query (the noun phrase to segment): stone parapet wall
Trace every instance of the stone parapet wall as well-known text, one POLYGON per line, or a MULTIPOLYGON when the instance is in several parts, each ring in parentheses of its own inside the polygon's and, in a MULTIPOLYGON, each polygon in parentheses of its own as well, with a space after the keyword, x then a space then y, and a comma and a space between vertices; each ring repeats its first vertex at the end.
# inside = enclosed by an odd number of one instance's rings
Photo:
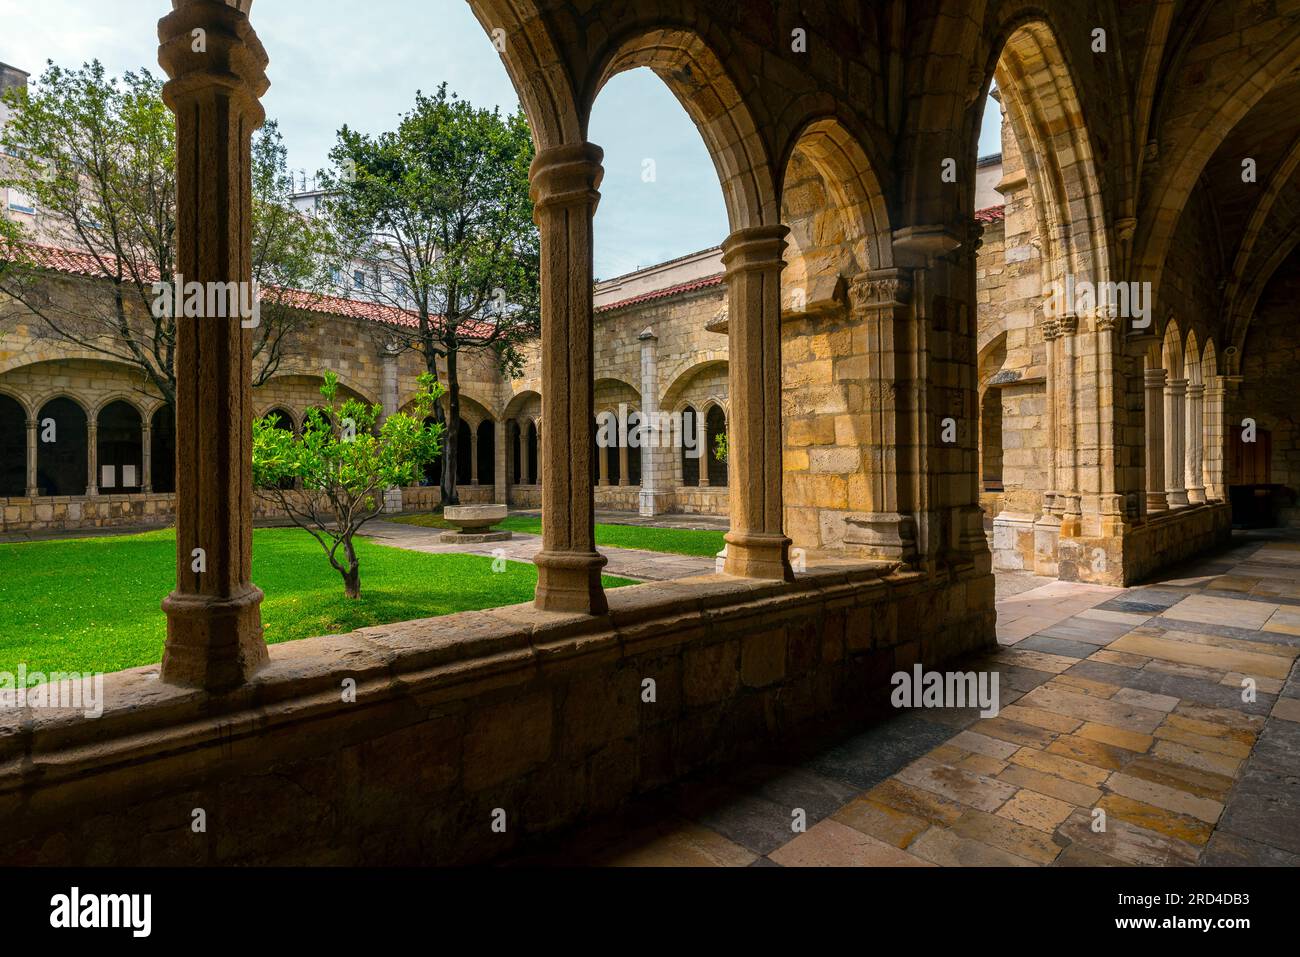
POLYGON ((729 516, 730 489, 726 487, 707 486, 709 487, 679 487, 674 491, 675 502, 671 511, 686 514, 694 514, 718 516, 729 516))
POLYGON ((756 754, 829 720, 855 715, 888 698, 890 674, 919 662, 929 667, 994 643, 993 580, 989 575, 927 576, 840 564, 811 571, 789 584, 713 576, 613 590, 608 615, 597 617, 540 612, 527 604, 272 645, 269 663, 245 686, 220 698, 159 683, 156 665, 107 676, 105 714, 95 721, 68 712, 0 713, 0 861, 6 864, 367 864, 468 862, 502 854, 522 840, 603 812, 696 770, 756 754), (190 830, 195 807, 206 811, 207 833, 190 830), (348 677, 357 682, 354 704, 340 692, 348 677), (504 811, 506 833, 492 832, 493 813, 504 811))
POLYGON ((1208 551, 1226 546, 1231 538, 1231 508, 1226 503, 1213 502, 1148 516, 1143 523, 1127 527, 1122 537, 1096 538, 1062 538, 1057 545, 1059 576, 1064 581, 1080 581, 1113 585, 1131 585, 1147 580, 1156 572, 1208 551))
POLYGON ((598 486, 594 488, 595 508, 603 510, 626 511, 636 512, 639 508, 640 486, 598 486))

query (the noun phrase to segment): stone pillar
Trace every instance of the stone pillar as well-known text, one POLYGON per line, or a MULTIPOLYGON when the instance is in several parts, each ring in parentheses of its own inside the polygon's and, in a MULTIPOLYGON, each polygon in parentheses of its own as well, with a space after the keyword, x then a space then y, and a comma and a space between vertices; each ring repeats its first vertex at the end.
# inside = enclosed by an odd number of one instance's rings
POLYGON ((529 485, 530 459, 530 451, 528 429, 529 422, 518 423, 520 434, 520 485, 529 485))
POLYGON ((1204 402, 1205 386, 1200 383, 1188 384, 1187 392, 1186 451, 1186 469, 1185 480, 1187 488, 1188 499, 1191 504, 1199 504, 1207 502, 1204 474, 1204 402))
POLYGON ((657 368, 657 337, 651 328, 647 328, 638 336, 641 348, 642 427, 640 431, 641 479, 639 498, 639 513, 643 516, 655 516, 668 510, 672 471, 671 456, 680 455, 675 440, 683 438, 661 427, 658 391, 659 387, 657 368))
POLYGON ((147 417, 142 425, 142 471, 140 483, 142 493, 147 494, 152 493, 152 456, 151 423, 147 417))
POLYGON ((494 426, 495 453, 494 458, 495 471, 494 480, 494 502, 503 504, 508 503, 508 482, 509 448, 507 419, 496 419, 494 426))
MULTIPOLYGON (((389 342, 384 345, 381 355, 381 396, 382 414, 379 420, 379 424, 397 412, 400 399, 399 386, 399 348, 396 343, 389 342)), ((403 499, 401 487, 394 486, 385 489, 383 511, 387 513, 399 513, 403 507, 403 499)))
POLYGON ((629 472, 629 446, 625 443, 620 445, 618 450, 619 468, 619 480, 618 485, 621 487, 626 487, 630 485, 629 472))
MULTIPOLYGON (((748 227, 732 233, 722 245, 728 287, 729 393, 733 412, 729 430, 730 531, 726 534, 726 573, 753 578, 794 580, 789 558, 790 539, 783 534, 781 395, 780 275, 784 265, 786 225, 748 227)), ((702 473, 707 472, 707 453, 701 460, 702 473)))
MULTIPOLYGON (((258 611, 263 595, 250 581, 253 501, 251 466, 252 379, 251 330, 241 328, 241 320, 178 316, 176 321, 176 484, 177 587, 162 603, 168 622, 161 677, 165 682, 220 691, 242 684, 268 658, 258 611)), ((264 72, 268 59, 245 13, 219 0, 173 0, 173 12, 159 22, 159 61, 170 78, 163 88, 163 100, 176 116, 177 198, 177 270, 187 281, 251 283, 251 219, 250 136, 265 118, 259 100, 269 86, 264 72), (195 30, 203 30, 206 51, 193 51, 195 30)))
POLYGON ((915 524, 911 516, 903 514, 900 496, 910 498, 913 477, 906 472, 910 459, 898 446, 912 443, 907 417, 905 381, 908 377, 906 361, 900 358, 899 348, 906 348, 904 331, 911 315, 912 284, 909 269, 877 269, 857 275, 850 285, 849 296, 852 320, 865 333, 866 399, 864 411, 869 420, 869 434, 861 437, 868 463, 869 511, 846 518, 845 543, 860 546, 870 555, 893 561, 912 561, 916 552, 915 524))
POLYGON ((530 169, 531 191, 541 244, 541 370, 546 399, 542 405, 544 442, 539 439, 542 487, 543 545, 535 557, 538 579, 535 602, 538 609, 599 615, 609 610, 600 577, 606 560, 594 546, 594 495, 591 470, 593 405, 593 266, 592 221, 599 197, 603 152, 595 144, 581 143, 543 150, 535 156, 530 169))
POLYGON ((1226 408, 1227 387, 1223 376, 1214 376, 1206 387, 1205 400, 1205 443, 1204 472, 1207 497, 1215 501, 1227 501, 1227 493, 1225 472, 1227 435, 1226 408))
POLYGON ((87 483, 86 496, 97 496, 99 492, 98 463, 97 421, 89 420, 87 428, 87 483))
POLYGON ((1149 512, 1164 510, 1169 507, 1166 493, 1164 459, 1164 428, 1165 416, 1163 395, 1166 376, 1164 368, 1146 368, 1144 375, 1145 401, 1144 405, 1145 437, 1146 504, 1149 512))
POLYGON ((26 467, 26 476, 27 496, 32 499, 39 495, 38 483, 38 448, 39 422, 35 419, 27 420, 26 467))
POLYGON ((610 482, 609 475, 609 449, 597 443, 596 450, 598 457, 598 469, 599 485, 603 487, 609 486, 610 482))
POLYGON ((1168 381, 1165 387, 1165 426, 1164 445, 1167 500, 1171 508, 1188 505, 1188 494, 1184 484, 1185 470, 1185 429, 1187 380, 1181 378, 1168 381))

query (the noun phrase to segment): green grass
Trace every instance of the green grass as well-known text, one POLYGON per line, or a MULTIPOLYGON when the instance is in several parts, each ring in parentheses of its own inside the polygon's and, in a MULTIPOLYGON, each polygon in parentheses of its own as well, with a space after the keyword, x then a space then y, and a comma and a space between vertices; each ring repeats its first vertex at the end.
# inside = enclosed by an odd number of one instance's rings
MULTIPOLYGON (((700 530, 597 523, 595 527, 596 543, 598 547, 615 547, 694 556, 713 557, 724 547, 724 532, 720 530, 700 530)), ((541 534, 541 519, 537 516, 510 516, 493 527, 524 533, 541 534)), ((440 512, 430 512, 393 518, 392 521, 429 528, 454 528, 452 524, 443 519, 440 512)))
MULTIPOLYGON (((14 672, 21 662, 31 671, 113 671, 160 661, 167 627, 159 602, 174 588, 175 538, 172 529, 133 535, 0 545, 0 671, 14 672)), ((341 577, 331 567, 317 542, 300 529, 259 529, 254 532, 253 581, 267 594, 260 611, 268 643, 347 631, 366 626, 531 601, 538 576, 530 563, 507 562, 503 572, 492 572, 492 558, 471 555, 419 553, 356 540, 361 566, 362 599, 353 602, 344 598, 341 577)), ((632 584, 628 579, 604 576, 606 588, 632 584)))

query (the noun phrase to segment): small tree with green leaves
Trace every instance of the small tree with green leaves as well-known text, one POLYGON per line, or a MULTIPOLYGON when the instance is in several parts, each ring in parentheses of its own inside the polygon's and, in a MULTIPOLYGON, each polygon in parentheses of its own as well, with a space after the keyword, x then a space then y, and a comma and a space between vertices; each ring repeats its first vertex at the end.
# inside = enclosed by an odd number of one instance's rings
POLYGON ((366 404, 352 397, 339 402, 337 375, 328 371, 320 391, 326 406, 309 409, 300 435, 281 428, 273 414, 253 422, 253 476, 258 495, 280 507, 294 523, 308 531, 322 546, 332 567, 342 575, 346 598, 360 599, 359 562, 352 539, 360 528, 383 511, 385 489, 415 484, 425 465, 440 456, 443 426, 426 422, 443 389, 428 374, 420 377, 421 390, 412 404, 411 414, 397 412, 381 420, 382 406, 366 404), (295 479, 301 488, 292 488, 295 479))

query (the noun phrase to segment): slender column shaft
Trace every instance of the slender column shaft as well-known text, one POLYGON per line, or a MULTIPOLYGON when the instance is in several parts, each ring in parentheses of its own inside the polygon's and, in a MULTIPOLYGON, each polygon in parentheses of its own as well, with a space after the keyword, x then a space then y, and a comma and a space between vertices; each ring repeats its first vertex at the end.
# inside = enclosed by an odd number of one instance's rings
POLYGON ((501 503, 507 503, 508 471, 508 436, 507 419, 497 419, 494 425, 494 440, 495 444, 494 467, 494 502, 501 503))
POLYGON ((1171 508, 1188 504, 1188 494, 1184 483, 1185 471, 1185 423, 1187 379, 1177 379, 1167 382, 1165 388, 1165 427, 1164 444, 1167 500, 1171 508))
POLYGON ((1186 449, 1185 478, 1189 503, 1199 504, 1207 501, 1204 477, 1204 402, 1205 388, 1203 384, 1197 383, 1188 385, 1187 394, 1186 449))
POLYGON ((1165 417, 1163 396, 1166 374, 1164 368, 1148 368, 1144 374, 1145 402, 1145 462, 1147 511, 1157 511, 1169 508, 1166 492, 1164 465, 1164 427, 1165 417))
POLYGON ((98 462, 98 435, 97 424, 94 420, 88 424, 87 435, 87 483, 86 496, 95 496, 99 494, 98 462))
POLYGON ((147 420, 142 427, 142 473, 140 479, 141 491, 146 494, 152 492, 152 446, 151 425, 147 420))
MULTIPOLYGON (((743 577, 794 580, 789 558, 790 539, 783 534, 781 399, 780 279, 787 227, 780 225, 747 228, 733 232, 722 245, 729 297, 729 392, 732 410, 728 459, 731 528, 727 535, 725 572, 743 577)), ((707 456, 701 459, 701 470, 707 472, 707 456)))
POLYGON ((38 496, 38 444, 39 424, 37 420, 33 419, 27 422, 26 464, 27 486, 27 496, 33 498, 38 496))
MULTIPOLYGON (((162 604, 169 620, 161 676, 166 682, 220 691, 243 683, 268 658, 258 611, 263 595, 251 582, 252 516, 251 433, 252 332, 236 317, 176 317, 176 473, 177 586, 162 604)), ((187 283, 252 283, 250 138, 265 116, 259 100, 269 85, 264 72, 268 59, 245 13, 219 0, 173 0, 173 12, 159 22, 159 61, 170 78, 162 97, 176 117, 177 195, 177 271, 187 283), (202 50, 195 48, 199 30, 204 40, 202 50)))
POLYGON ((610 485, 609 448, 606 446, 597 445, 599 485, 606 486, 610 485))
POLYGON ((479 482, 478 457, 478 430, 481 424, 481 422, 473 426, 471 430, 471 441, 469 451, 471 470, 471 478, 470 485, 477 486, 481 483, 479 482))
POLYGON ((530 460, 529 423, 525 422, 519 425, 520 441, 520 484, 528 486, 530 475, 530 460))
POLYGON ((1225 501, 1227 497, 1225 477, 1225 454, 1227 437, 1225 400, 1227 394, 1222 377, 1216 375, 1207 386, 1205 404, 1206 427, 1205 466, 1205 479, 1207 498, 1217 501, 1225 501))
POLYGON ((530 170, 532 198, 541 241, 541 366, 545 400, 542 407, 544 442, 539 442, 542 487, 543 545, 535 560, 539 573, 535 602, 540 609, 598 615, 609 610, 600 577, 606 559, 596 551, 594 540, 594 496, 591 465, 594 392, 593 367, 593 266, 592 221, 599 197, 603 152, 594 144, 582 143, 544 150, 535 156, 530 170))

